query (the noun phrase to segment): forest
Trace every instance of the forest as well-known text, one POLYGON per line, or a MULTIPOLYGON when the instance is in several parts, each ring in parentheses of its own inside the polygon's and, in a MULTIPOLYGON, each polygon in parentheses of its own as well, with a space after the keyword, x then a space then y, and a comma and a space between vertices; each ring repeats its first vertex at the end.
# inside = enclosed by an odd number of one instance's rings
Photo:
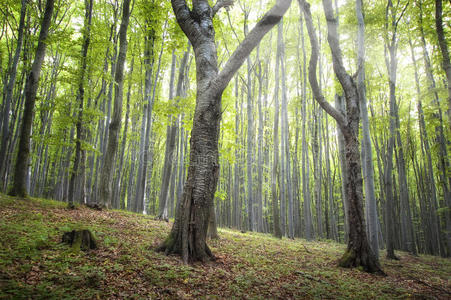
POLYGON ((0 298, 64 298, 66 292, 74 298, 231 298, 394 298, 445 299, 451 296, 451 69, 449 46, 451 35, 451 6, 448 0, 163 0, 4 0, 0 5, 0 290, 0 298), (229 282, 226 288, 218 286, 219 281, 229 282), (271 274, 271 261, 278 265, 271 274))

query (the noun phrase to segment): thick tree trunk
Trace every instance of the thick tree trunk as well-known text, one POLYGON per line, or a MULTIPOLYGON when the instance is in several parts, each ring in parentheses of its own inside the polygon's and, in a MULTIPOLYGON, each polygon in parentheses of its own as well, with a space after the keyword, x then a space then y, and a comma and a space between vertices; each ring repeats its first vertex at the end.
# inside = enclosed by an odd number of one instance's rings
POLYGON ((288 8, 291 1, 287 0, 279 0, 276 4, 263 18, 242 42, 220 73, 218 73, 214 28, 212 20, 213 10, 206 0, 194 0, 192 12, 183 0, 172 0, 172 5, 179 24, 193 45, 196 61, 197 99, 191 135, 190 162, 183 198, 180 204, 172 230, 168 237, 158 249, 169 253, 175 253, 181 255, 184 262, 199 260, 204 261, 213 256, 206 243, 208 223, 219 174, 218 151, 219 126, 221 115, 221 95, 233 76, 249 54, 268 31, 277 23, 288 8))
POLYGON ((51 23, 54 5, 54 0, 47 0, 43 19, 42 20, 40 33, 34 61, 27 79, 25 87, 25 104, 20 133, 20 138, 18 152, 16 161, 13 186, 10 195, 22 197, 27 197, 27 190, 26 183, 29 159, 30 145, 30 137, 33 120, 33 113, 42 65, 44 60, 47 45, 46 41, 51 23))

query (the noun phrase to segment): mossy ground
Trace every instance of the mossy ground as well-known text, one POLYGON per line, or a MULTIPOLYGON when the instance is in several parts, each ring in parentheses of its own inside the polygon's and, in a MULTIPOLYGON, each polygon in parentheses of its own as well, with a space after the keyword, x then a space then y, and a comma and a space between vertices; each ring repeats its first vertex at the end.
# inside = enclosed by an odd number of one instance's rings
POLYGON ((226 229, 219 229, 220 239, 208 242, 217 259, 214 263, 183 265, 178 257, 166 256, 153 250, 167 237, 171 224, 155 221, 153 217, 118 211, 97 211, 82 207, 75 210, 68 210, 65 203, 36 199, 23 200, 0 194, 0 299, 153 299, 244 298, 257 299, 261 298, 298 299, 310 298, 357 299, 392 299, 396 298, 435 299, 449 299, 451 295, 451 260, 428 256, 413 257, 399 251, 400 261, 389 261, 382 259, 381 264, 388 277, 373 275, 354 269, 344 269, 336 266, 346 247, 330 241, 308 242, 304 240, 277 239, 265 234, 247 233, 226 229), (64 232, 79 228, 88 228, 94 232, 98 241, 99 249, 86 252, 73 253, 68 245, 61 243, 61 237, 64 232))

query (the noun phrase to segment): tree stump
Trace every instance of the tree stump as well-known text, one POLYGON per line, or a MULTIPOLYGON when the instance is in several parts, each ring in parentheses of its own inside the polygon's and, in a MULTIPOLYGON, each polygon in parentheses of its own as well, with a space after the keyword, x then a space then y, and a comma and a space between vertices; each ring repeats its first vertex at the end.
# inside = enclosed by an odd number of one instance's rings
POLYGON ((94 249, 97 249, 97 243, 93 235, 90 230, 85 229, 83 230, 73 230, 69 232, 65 232, 62 237, 62 242, 69 244, 74 252, 78 252, 81 250, 86 251, 94 249))

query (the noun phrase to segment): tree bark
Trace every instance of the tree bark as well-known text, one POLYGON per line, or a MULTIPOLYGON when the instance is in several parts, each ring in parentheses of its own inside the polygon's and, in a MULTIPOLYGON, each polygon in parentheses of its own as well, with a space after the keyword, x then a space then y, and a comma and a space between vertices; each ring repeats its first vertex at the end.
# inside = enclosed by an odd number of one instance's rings
POLYGON ((342 56, 337 33, 337 22, 333 15, 332 5, 330 0, 323 0, 323 6, 327 22, 328 30, 328 41, 332 54, 334 71, 343 88, 345 94, 347 106, 347 115, 346 117, 327 102, 322 95, 319 89, 316 77, 316 67, 318 56, 318 46, 311 16, 310 9, 310 5, 303 0, 299 0, 303 8, 311 43, 312 51, 309 66, 309 79, 315 99, 323 108, 328 113, 335 118, 343 133, 345 141, 346 157, 346 165, 348 173, 348 179, 346 191, 349 202, 348 212, 349 224, 349 237, 347 250, 340 260, 339 265, 343 267, 357 267, 361 266, 366 272, 372 272, 383 273, 380 267, 378 259, 372 251, 367 238, 364 222, 363 208, 362 181, 358 134, 360 114, 359 107, 359 97, 357 87, 352 77, 346 71, 343 66, 342 56))
MULTIPOLYGON (((450 58, 447 41, 445 35, 443 24, 443 16, 442 0, 435 0, 435 16, 436 30, 440 48, 442 56, 442 66, 445 73, 447 79, 448 91, 448 112, 449 126, 451 129, 451 63, 450 58)), ((448 201, 451 201, 449 198, 448 201)), ((451 203, 448 203, 449 206, 451 203)))
MULTIPOLYGON (((162 183, 160 190, 160 203, 158 219, 168 220, 167 209, 167 202, 169 182, 171 175, 172 166, 173 162, 173 155, 175 147, 175 143, 177 128, 177 120, 176 116, 169 116, 171 124, 169 126, 168 124, 166 147, 164 164, 163 168, 162 183)), ((186 66, 188 59, 189 52, 186 51, 182 59, 179 70, 177 87, 175 97, 182 97, 182 89, 185 73, 186 66)), ((174 86, 175 68, 175 56, 174 54, 173 70, 171 76, 171 85, 174 86)), ((169 98, 173 100, 178 102, 178 100, 173 99, 173 92, 170 86, 170 93, 169 98)))
POLYGON ((172 0, 172 6, 179 24, 193 46, 196 60, 197 88, 196 106, 191 135, 190 162, 183 198, 180 204, 172 230, 168 237, 158 249, 169 253, 175 253, 181 255, 184 262, 199 260, 202 261, 214 257, 206 243, 206 238, 210 212, 215 192, 219 174, 218 149, 219 127, 221 115, 221 97, 224 90, 233 76, 249 54, 263 37, 280 19, 291 4, 291 0, 279 0, 275 5, 257 24, 235 51, 220 73, 218 73, 218 68, 212 9, 206 0, 199 0, 193 1, 193 10, 189 9, 185 0, 172 0))
POLYGON ((110 125, 109 123, 108 142, 105 154, 105 156, 103 171, 101 176, 99 200, 101 204, 108 208, 110 208, 112 204, 112 183, 111 185, 113 175, 114 165, 119 139, 119 134, 121 126, 123 89, 123 78, 124 66, 126 58, 127 48, 127 31, 130 14, 130 0, 124 0, 123 5, 122 19, 119 32, 119 51, 114 80, 114 104, 113 115, 110 125))
POLYGON ((41 70, 45 55, 47 44, 47 39, 52 17, 54 6, 54 0, 47 0, 44 15, 42 22, 34 61, 27 79, 25 87, 25 104, 20 133, 20 138, 18 151, 15 168, 13 187, 9 194, 14 196, 27 197, 27 190, 26 183, 28 168, 30 148, 30 137, 33 120, 33 113, 39 81, 41 70))
MULTIPOLYGON (((75 181, 80 178, 81 172, 84 172, 84 161, 80 159, 85 156, 80 152, 84 151, 81 146, 82 139, 84 138, 83 133, 83 124, 84 92, 85 77, 87 64, 87 57, 90 41, 90 36, 93 4, 93 0, 85 1, 85 22, 83 34, 83 43, 81 57, 79 86, 78 84, 77 102, 79 103, 78 112, 78 116, 76 124, 76 144, 75 155, 69 188, 68 201, 68 208, 74 208, 75 181), (83 168, 79 168, 80 164, 83 168)), ((77 199, 79 203, 83 203, 85 199, 77 199)), ((84 184, 82 184, 82 189, 84 189, 84 184)))
POLYGON ((10 109, 13 98, 13 92, 16 81, 17 68, 19 61, 23 43, 23 36, 25 24, 25 18, 27 6, 27 0, 22 0, 21 5, 20 20, 19 22, 17 43, 11 67, 10 68, 9 80, 6 87, 6 91, 3 106, 4 104, 3 112, 4 112, 2 120, 0 120, 2 122, 1 127, 1 131, 0 164, 0 178, 4 178, 4 173, 6 170, 6 156, 10 137, 9 124, 10 109))

